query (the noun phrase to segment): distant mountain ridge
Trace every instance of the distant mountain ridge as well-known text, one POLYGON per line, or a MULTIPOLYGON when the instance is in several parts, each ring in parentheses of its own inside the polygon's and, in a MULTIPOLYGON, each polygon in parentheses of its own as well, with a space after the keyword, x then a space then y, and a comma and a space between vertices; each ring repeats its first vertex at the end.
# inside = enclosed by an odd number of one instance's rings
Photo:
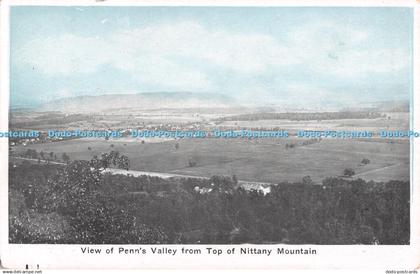
POLYGON ((410 108, 409 101, 401 100, 395 100, 371 102, 361 102, 356 105, 350 104, 346 107, 343 105, 332 108, 325 105, 322 107, 316 106, 300 108, 292 102, 290 105, 274 105, 267 102, 267 106, 259 105, 254 105, 252 101, 247 104, 238 98, 233 98, 227 95, 214 93, 188 92, 144 92, 146 93, 125 94, 90 95, 62 98, 44 103, 38 106, 31 108, 36 111, 59 111, 67 113, 98 113, 116 110, 131 109, 142 110, 175 109, 194 109, 198 112, 202 111, 206 112, 227 109, 238 109, 247 112, 306 112, 310 111, 314 112, 337 111, 367 111, 390 112, 409 112, 410 108))
POLYGON ((38 107, 38 110, 43 111, 81 112, 101 112, 112 109, 135 108, 147 110, 154 109, 171 109, 194 108, 211 108, 215 107, 219 108, 237 106, 234 99, 228 96, 219 94, 207 93, 179 92, 146 92, 148 93, 126 94, 113 94, 93 96, 81 96, 57 99, 43 104, 38 107))

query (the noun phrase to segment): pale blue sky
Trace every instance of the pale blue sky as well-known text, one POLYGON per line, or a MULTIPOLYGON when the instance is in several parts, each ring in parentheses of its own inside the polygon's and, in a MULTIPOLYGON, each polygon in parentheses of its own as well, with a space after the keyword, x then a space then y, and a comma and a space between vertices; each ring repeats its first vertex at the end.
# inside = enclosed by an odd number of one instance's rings
POLYGON ((276 105, 299 103, 314 106, 343 106, 376 101, 393 100, 408 100, 411 86, 412 40, 412 10, 408 8, 341 8, 183 7, 11 7, 11 106, 33 105, 54 99, 84 95, 170 91, 186 91, 224 94, 233 97, 243 104, 276 105))

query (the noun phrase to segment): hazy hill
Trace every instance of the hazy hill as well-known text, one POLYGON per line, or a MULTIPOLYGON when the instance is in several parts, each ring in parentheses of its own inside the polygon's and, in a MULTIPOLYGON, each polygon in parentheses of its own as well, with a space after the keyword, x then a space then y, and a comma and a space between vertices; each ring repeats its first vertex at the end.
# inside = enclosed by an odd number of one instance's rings
POLYGON ((58 111, 70 113, 94 113, 128 109, 143 110, 186 109, 195 110, 195 112, 210 112, 214 111, 223 112, 228 109, 246 113, 253 112, 257 113, 262 112, 313 112, 346 111, 355 112, 366 111, 389 112, 409 112, 409 102, 405 101, 388 101, 359 103, 358 106, 341 106, 331 107, 325 105, 321 107, 314 106, 305 108, 297 108, 293 101, 291 106, 282 105, 270 106, 268 101, 266 106, 252 105, 246 106, 237 101, 233 98, 226 95, 210 93, 184 92, 150 92, 148 93, 126 94, 116 94, 92 96, 83 96, 64 98, 47 102, 37 107, 36 111, 58 111))
POLYGON ((44 111, 82 112, 102 112, 108 110, 115 109, 132 108, 148 110, 153 109, 171 109, 194 108, 216 108, 231 107, 236 105, 233 99, 227 96, 209 93, 177 92, 158 92, 154 93, 122 94, 103 95, 95 96, 83 96, 59 99, 48 102, 41 105, 37 110, 44 111))
POLYGON ((405 100, 392 100, 388 101, 383 101, 364 103, 360 103, 358 107, 344 108, 341 110, 346 111, 365 111, 370 110, 368 111, 387 112, 409 112, 410 110, 410 102, 405 100))

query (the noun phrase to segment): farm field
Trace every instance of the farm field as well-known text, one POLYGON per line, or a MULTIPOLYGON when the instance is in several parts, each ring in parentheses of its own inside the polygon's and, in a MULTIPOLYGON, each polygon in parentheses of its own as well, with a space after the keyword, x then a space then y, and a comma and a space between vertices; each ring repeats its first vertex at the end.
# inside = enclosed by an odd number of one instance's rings
POLYGON ((128 156, 130 160, 130 169, 142 171, 160 172, 209 177, 213 175, 224 175, 229 176, 236 175, 239 180, 271 183, 288 182, 298 182, 305 176, 310 176, 315 183, 320 183, 324 178, 332 176, 342 176, 344 168, 352 168, 356 174, 352 177, 378 181, 401 180, 409 180, 410 175, 409 162, 409 142, 394 143, 354 140, 347 139, 343 140, 324 139, 320 142, 304 146, 298 145, 293 148, 286 148, 286 144, 293 139, 265 139, 255 140, 233 139, 201 139, 167 140, 163 142, 126 142, 98 139, 92 140, 78 139, 63 141, 29 145, 15 148, 16 154, 30 148, 47 153, 53 152, 58 155, 65 153, 73 160, 83 159, 88 161, 95 155, 114 150, 128 156), (360 164, 363 158, 369 159, 370 163, 366 165, 360 164), (177 149, 175 143, 179 144, 177 149))
POLYGON ((376 131, 384 129, 385 130, 409 130, 409 113, 385 113, 383 114, 390 118, 362 119, 347 119, 325 120, 318 121, 316 120, 301 121, 283 120, 280 119, 276 120, 264 120, 242 121, 241 120, 225 121, 219 124, 219 127, 234 128, 264 128, 268 129, 273 128, 279 128, 291 130, 298 130, 302 129, 309 130, 360 130, 358 131, 369 130, 376 131))

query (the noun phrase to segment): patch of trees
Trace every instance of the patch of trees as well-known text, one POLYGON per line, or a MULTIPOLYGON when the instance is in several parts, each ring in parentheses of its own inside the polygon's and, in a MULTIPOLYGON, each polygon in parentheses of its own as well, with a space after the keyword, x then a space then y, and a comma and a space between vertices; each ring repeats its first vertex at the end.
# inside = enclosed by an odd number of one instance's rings
POLYGON ((70 158, 64 151, 61 156, 63 161, 67 163, 68 162, 70 161, 70 158))
POLYGON ((380 182, 334 178, 327 178, 320 184, 314 184, 308 175, 300 183, 271 185, 271 193, 265 194, 256 190, 250 191, 243 189, 234 177, 213 176, 209 179, 184 178, 165 179, 147 176, 136 177, 103 173, 104 169, 114 164, 113 159, 121 155, 112 153, 86 161, 73 161, 65 166, 37 165, 25 162, 15 167, 10 164, 10 216, 10 243, 149 244, 172 243, 195 244, 273 243, 308 244, 408 244, 410 233, 410 193, 409 182, 396 181, 380 182), (197 191, 205 188, 204 192, 197 191))
POLYGON ((194 167, 198 164, 197 163, 195 160, 191 159, 189 159, 188 162, 188 167, 194 167))
POLYGON ((350 177, 354 175, 355 175, 355 173, 354 169, 350 168, 345 168, 343 172, 344 176, 350 177))
POLYGON ((124 155, 119 155, 121 154, 117 151, 112 151, 108 153, 102 153, 100 157, 96 156, 94 156, 90 162, 94 167, 100 169, 104 169, 112 167, 122 169, 128 170, 129 168, 130 163, 128 157, 124 155))
POLYGON ((124 156, 112 152, 88 161, 74 161, 63 167, 51 167, 27 164, 27 162, 17 167, 12 167, 10 171, 10 197, 14 200, 14 194, 23 196, 22 203, 19 210, 11 209, 10 220, 10 241, 16 243, 129 243, 139 241, 143 243, 167 243, 167 237, 159 227, 150 227, 140 222, 114 199, 102 194, 103 170, 115 163, 124 156))
POLYGON ((323 140, 320 138, 316 139, 311 139, 303 141, 297 142, 286 143, 285 146, 286 149, 293 148, 294 148, 298 146, 303 146, 315 144, 320 142, 323 140))
POLYGON ((33 159, 37 159, 39 157, 38 152, 34 149, 28 149, 21 155, 24 157, 30 158, 33 159))
POLYGON ((366 165, 370 163, 370 160, 366 158, 363 158, 361 162, 361 164, 366 165))

